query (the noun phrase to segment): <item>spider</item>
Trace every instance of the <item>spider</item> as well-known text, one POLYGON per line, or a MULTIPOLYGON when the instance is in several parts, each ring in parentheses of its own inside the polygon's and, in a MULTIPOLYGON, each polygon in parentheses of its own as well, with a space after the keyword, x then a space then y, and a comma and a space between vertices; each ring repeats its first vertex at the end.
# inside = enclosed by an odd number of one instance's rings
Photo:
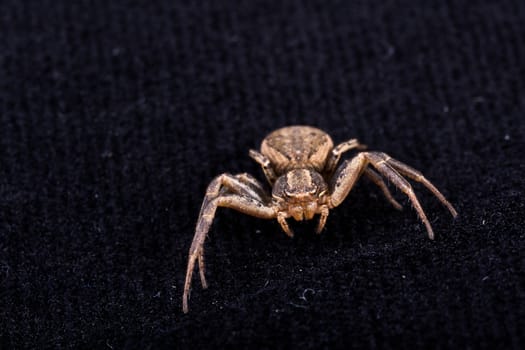
POLYGON ((271 194, 267 193, 260 182, 247 173, 232 175, 226 172, 213 179, 207 188, 198 219, 195 234, 190 248, 183 295, 183 312, 188 313, 188 298, 191 286, 193 271, 198 260, 201 283, 204 289, 208 287, 205 277, 204 251, 203 244, 218 207, 228 207, 249 215, 266 219, 276 219, 286 234, 293 238, 293 233, 286 220, 291 217, 298 221, 311 219, 317 214, 321 215, 315 232, 320 233, 325 225, 330 210, 341 204, 362 175, 368 178, 381 189, 385 197, 396 209, 401 210, 402 206, 395 200, 384 182, 384 177, 408 197, 424 225, 430 239, 434 238, 433 230, 411 186, 404 176, 421 183, 436 196, 443 205, 449 210, 453 217, 457 217, 457 212, 436 187, 417 170, 381 152, 365 152, 367 146, 352 138, 334 147, 331 137, 322 130, 308 126, 288 126, 271 132, 262 142, 260 151, 250 150, 249 154, 262 168, 265 176, 272 188, 271 194), (353 158, 344 161, 338 166, 342 154, 351 150, 360 150, 353 158))

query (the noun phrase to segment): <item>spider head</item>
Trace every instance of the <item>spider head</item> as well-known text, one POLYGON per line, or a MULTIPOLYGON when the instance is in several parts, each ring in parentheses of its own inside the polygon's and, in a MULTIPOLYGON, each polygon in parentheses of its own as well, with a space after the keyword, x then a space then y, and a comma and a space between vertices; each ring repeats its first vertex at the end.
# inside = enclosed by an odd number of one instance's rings
POLYGON ((277 179, 273 187, 272 196, 277 203, 281 210, 286 212, 297 221, 312 219, 315 214, 319 212, 319 206, 324 203, 327 193, 328 187, 325 181, 319 173, 314 170, 308 169, 293 169, 288 172, 277 179))

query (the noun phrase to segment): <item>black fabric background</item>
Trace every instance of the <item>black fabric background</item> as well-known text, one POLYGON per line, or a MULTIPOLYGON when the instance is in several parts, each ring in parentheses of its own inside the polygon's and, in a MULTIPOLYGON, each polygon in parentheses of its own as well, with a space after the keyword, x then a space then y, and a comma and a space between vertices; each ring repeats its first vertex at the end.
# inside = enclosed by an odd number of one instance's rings
POLYGON ((340 348, 344 346, 372 348, 522 348, 525 325, 524 189, 525 81, 525 3, 521 1, 244 1, 240 2, 106 1, 6 1, 0 7, 0 338, 4 348, 76 348, 143 349, 223 346, 281 348, 340 348), (219 210, 206 244, 209 289, 203 291, 195 278, 188 315, 181 313, 181 297, 187 254, 205 187, 217 173, 248 171, 263 180, 261 169, 246 155, 274 128, 297 123, 319 126, 340 142, 354 137, 421 170, 454 203, 460 214, 456 221, 421 185, 414 185, 437 234, 432 242, 401 192, 394 193, 406 206, 401 213, 392 208, 373 184, 362 179, 343 205, 332 211, 323 235, 314 235, 315 223, 294 223, 296 239, 287 239, 276 222, 249 217, 227 209, 219 210))

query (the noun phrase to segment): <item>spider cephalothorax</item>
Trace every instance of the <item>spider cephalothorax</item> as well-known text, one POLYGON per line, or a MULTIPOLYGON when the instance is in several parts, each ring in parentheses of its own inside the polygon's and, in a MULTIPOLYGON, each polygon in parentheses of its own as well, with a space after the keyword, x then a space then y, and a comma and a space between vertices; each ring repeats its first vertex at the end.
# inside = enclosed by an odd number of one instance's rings
MULTIPOLYGON (((297 220, 309 220, 313 218, 315 214, 321 214, 324 207, 327 207, 327 193, 328 187, 322 176, 316 171, 312 169, 291 169, 275 181, 272 192, 272 201, 274 206, 283 217, 290 216, 297 220)), ((289 235, 293 235, 289 229, 284 230, 289 235)))
POLYGON ((383 179, 385 178, 409 197, 412 204, 425 226, 430 240, 434 237, 432 228, 411 186, 404 176, 421 183, 428 189, 446 206, 453 216, 457 216, 457 212, 439 191, 418 171, 400 162, 381 152, 365 152, 366 146, 353 139, 343 142, 335 147, 329 135, 319 129, 307 126, 290 126, 273 131, 263 140, 260 152, 250 149, 250 157, 260 164, 268 181, 272 187, 271 195, 266 192, 261 183, 250 175, 245 173, 234 175, 226 173, 218 176, 209 184, 201 208, 193 241, 190 249, 183 296, 183 311, 188 312, 188 298, 195 264, 198 260, 201 284, 206 287, 203 243, 212 223, 217 207, 228 207, 256 217, 277 220, 286 234, 293 237, 293 232, 289 227, 286 219, 309 220, 319 213, 319 221, 316 232, 320 233, 325 224, 330 210, 341 204, 360 177, 364 175, 377 185, 395 208, 402 209, 401 205, 393 198, 383 179), (352 149, 362 150, 352 158, 343 162, 338 166, 341 154, 352 149))

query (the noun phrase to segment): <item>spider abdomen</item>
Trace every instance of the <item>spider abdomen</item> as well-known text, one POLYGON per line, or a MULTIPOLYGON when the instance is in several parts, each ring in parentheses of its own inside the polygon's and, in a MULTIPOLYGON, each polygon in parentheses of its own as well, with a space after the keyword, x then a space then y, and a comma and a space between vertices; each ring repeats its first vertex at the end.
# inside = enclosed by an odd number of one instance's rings
POLYGON ((262 141, 261 148, 261 153, 269 159, 275 171, 277 176, 283 175, 288 171, 293 169, 310 168, 322 173, 329 153, 333 147, 333 142, 329 135, 320 129, 308 126, 290 126, 275 130, 271 133, 262 141))

